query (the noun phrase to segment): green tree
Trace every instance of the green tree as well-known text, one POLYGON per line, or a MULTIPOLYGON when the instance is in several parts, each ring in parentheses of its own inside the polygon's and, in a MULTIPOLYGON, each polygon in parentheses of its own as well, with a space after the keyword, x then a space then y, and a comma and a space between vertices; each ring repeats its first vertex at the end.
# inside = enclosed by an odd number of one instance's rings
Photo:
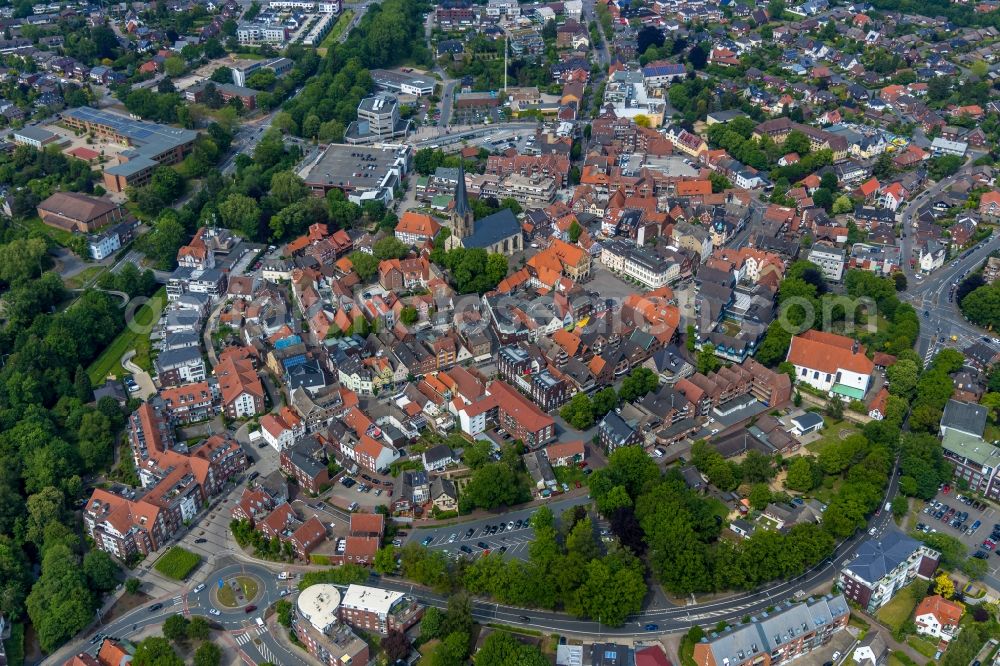
POLYGON ((42 649, 47 652, 51 652, 87 625, 93 616, 93 597, 78 559, 68 545, 58 544, 46 549, 42 560, 40 577, 32 587, 27 599, 27 610, 42 649))
POLYGON ((837 214, 849 213, 853 210, 854 205, 850 198, 845 194, 840 194, 834 201, 832 207, 832 213, 836 215, 837 214))
POLYGON ((194 616, 188 621, 187 632, 187 639, 194 641, 203 641, 208 639, 210 632, 210 626, 207 620, 201 616, 194 616))
POLYGON ((697 359, 697 368, 698 372, 704 375, 710 374, 719 368, 721 364, 715 354, 714 349, 710 346, 706 346, 699 351, 697 359))
POLYGON ((489 635, 475 655, 475 666, 545 666, 550 663, 536 647, 520 642, 509 633, 505 631, 495 631, 489 635))
POLYGON ((568 232, 569 239, 571 243, 577 243, 583 231, 583 229, 579 223, 575 219, 570 225, 568 232))
POLYGON ((369 282, 375 275, 378 269, 378 260, 373 256, 364 252, 357 251, 351 253, 348 258, 351 262, 354 269, 363 282, 369 282))
POLYGON ((404 306, 400 315, 400 319, 404 325, 412 326, 420 319, 416 308, 411 306, 404 306))
POLYGON ((194 666, 217 666, 221 663, 222 653, 220 648, 214 643, 206 641, 200 644, 194 654, 194 666))
POLYGON ((152 636, 142 640, 137 646, 131 663, 135 666, 183 666, 183 660, 177 656, 167 639, 163 637, 152 636))
POLYGON ((376 553, 373 562, 374 570, 380 574, 385 575, 392 573, 396 570, 396 562, 397 556, 395 547, 390 545, 379 549, 376 553))
POLYGON ((115 588, 117 584, 118 567, 108 554, 104 551, 95 549, 87 552, 83 561, 83 570, 91 589, 101 592, 106 592, 115 588))
POLYGON ((174 642, 179 642, 187 640, 187 630, 189 621, 183 614, 174 614, 167 618, 163 623, 162 632, 165 638, 174 642))
POLYGON ((771 491, 767 484, 760 483, 752 485, 749 495, 749 500, 753 508, 760 510, 764 509, 771 502, 771 491))
POLYGON ((409 248, 401 241, 393 236, 388 236, 374 243, 372 250, 377 261, 381 261, 389 259, 400 259, 406 257, 409 252, 409 248))
POLYGON ((308 196, 308 189, 304 182, 298 175, 291 171, 277 171, 271 176, 269 195, 278 202, 281 207, 287 206, 293 203, 301 200, 308 196))
POLYGON ((809 456, 797 456, 789 464, 785 481, 785 484, 787 488, 801 492, 808 492, 816 487, 822 475, 821 470, 817 470, 815 459, 809 456))
POLYGON ((591 399, 589 395, 583 392, 579 392, 570 399, 560 410, 560 416, 573 427, 579 430, 586 430, 593 426, 594 422, 594 407, 591 399))
POLYGON ((249 239, 256 239, 259 230, 260 210, 255 200, 242 194, 232 193, 218 207, 218 212, 222 222, 226 227, 234 230, 249 239))

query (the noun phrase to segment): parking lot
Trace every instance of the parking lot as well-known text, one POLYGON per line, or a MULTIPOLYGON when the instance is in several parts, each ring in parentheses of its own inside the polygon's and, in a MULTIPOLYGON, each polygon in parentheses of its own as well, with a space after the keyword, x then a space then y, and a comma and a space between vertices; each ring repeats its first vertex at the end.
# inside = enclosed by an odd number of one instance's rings
POLYGON ((982 546, 983 542, 990 537, 994 525, 1000 522, 1000 512, 991 505, 980 503, 983 508, 978 508, 973 504, 967 504, 962 500, 966 497, 956 490, 946 486, 947 492, 942 489, 933 500, 928 503, 917 517, 917 522, 926 525, 925 532, 934 531, 946 534, 957 538, 967 546, 970 555, 982 550, 991 553, 987 559, 992 575, 1000 574, 1000 556, 982 546), (956 526, 954 523, 959 513, 967 513, 968 517, 956 526), (972 534, 968 533, 977 520, 981 523, 972 534))
MULTIPOLYGON (((480 557, 485 551, 500 552, 505 546, 504 557, 515 557, 526 560, 528 556, 528 547, 534 536, 533 529, 529 526, 530 516, 539 509, 536 507, 503 513, 473 521, 430 529, 416 529, 409 532, 406 540, 425 544, 431 550, 439 550, 451 557, 459 557, 463 556, 473 559, 480 557), (487 525, 491 526, 491 533, 486 535, 485 530, 487 525), (477 544, 481 542, 488 546, 485 550, 477 544), (501 533, 499 528, 501 523, 506 527, 501 533), (514 523, 513 530, 507 527, 510 523, 514 523), (516 526, 519 520, 522 526, 516 526), (463 545, 468 551, 462 550, 463 545)), ((557 522, 561 513, 568 508, 590 502, 588 497, 582 496, 565 500, 550 502, 547 506, 552 510, 557 522)))

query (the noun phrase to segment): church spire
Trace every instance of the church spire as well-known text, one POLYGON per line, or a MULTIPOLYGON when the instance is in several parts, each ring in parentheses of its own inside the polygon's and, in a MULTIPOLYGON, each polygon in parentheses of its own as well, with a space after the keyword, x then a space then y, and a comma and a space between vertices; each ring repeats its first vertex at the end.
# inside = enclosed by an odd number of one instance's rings
POLYGON ((473 212, 468 200, 465 181, 464 163, 461 159, 458 168, 458 173, 453 213, 453 231, 456 236, 463 238, 471 234, 472 230, 473 212))

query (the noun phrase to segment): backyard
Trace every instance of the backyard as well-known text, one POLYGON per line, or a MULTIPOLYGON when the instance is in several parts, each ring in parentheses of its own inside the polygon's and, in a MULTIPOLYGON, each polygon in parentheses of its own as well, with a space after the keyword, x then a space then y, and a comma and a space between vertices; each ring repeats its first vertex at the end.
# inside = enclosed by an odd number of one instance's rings
POLYGON ((927 582, 918 580, 901 590, 886 604, 876 613, 878 620, 890 629, 895 634, 899 633, 900 629, 909 621, 927 586, 927 582))

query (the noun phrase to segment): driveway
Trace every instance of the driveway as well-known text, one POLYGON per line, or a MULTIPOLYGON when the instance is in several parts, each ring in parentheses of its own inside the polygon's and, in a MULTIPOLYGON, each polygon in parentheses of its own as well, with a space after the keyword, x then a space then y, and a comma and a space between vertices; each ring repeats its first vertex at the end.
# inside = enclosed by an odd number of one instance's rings
POLYGON ((136 355, 136 350, 130 350, 124 354, 121 360, 121 364, 126 370, 132 374, 134 379, 140 388, 139 392, 132 395, 144 400, 157 393, 157 390, 151 376, 144 370, 130 360, 136 355))

